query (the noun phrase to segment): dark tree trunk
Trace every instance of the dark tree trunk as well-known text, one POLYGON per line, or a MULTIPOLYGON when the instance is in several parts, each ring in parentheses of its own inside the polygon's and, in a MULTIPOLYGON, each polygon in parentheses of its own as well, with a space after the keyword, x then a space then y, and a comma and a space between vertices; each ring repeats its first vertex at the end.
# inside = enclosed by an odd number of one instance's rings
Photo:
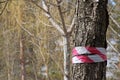
MULTIPOLYGON (((77 19, 75 31, 75 47, 77 46, 81 46, 85 47, 83 46, 97 47, 101 47, 105 48, 107 47, 106 38, 106 33, 109 22, 108 18, 109 16, 108 17, 107 6, 107 2, 109 1, 105 0, 77 0, 77 6, 76 11, 77 19)), ((73 80, 106 80, 106 66, 107 62, 105 60, 104 62, 90 63, 79 63, 75 64, 74 62, 73 66, 73 80)))

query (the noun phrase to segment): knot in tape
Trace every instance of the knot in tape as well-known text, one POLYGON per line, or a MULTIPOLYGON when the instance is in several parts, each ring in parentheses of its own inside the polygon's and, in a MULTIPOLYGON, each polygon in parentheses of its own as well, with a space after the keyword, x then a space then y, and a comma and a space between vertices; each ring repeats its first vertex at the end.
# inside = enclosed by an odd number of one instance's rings
POLYGON ((106 53, 106 49, 101 47, 77 47, 73 48, 72 52, 73 58, 72 59, 72 63, 89 63, 100 62, 107 61, 106 53))

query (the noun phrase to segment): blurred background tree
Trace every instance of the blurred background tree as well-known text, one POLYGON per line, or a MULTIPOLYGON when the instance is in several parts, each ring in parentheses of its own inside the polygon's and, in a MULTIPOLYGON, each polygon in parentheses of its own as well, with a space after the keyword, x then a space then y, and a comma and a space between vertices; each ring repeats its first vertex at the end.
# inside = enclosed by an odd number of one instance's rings
MULTIPOLYGON (((64 46, 63 41, 61 35, 52 25, 48 20, 48 18, 43 14, 45 14, 40 8, 35 5, 29 0, 0 0, 0 52, 0 79, 3 80, 22 80, 21 77, 21 67, 22 67, 21 63, 22 61, 20 57, 20 43, 21 37, 19 36, 23 35, 23 41, 24 39, 23 46, 24 68, 26 80, 63 80, 63 74, 64 76, 63 67, 63 49, 62 47, 64 46)), ((110 20, 110 24, 107 35, 108 45, 109 43, 107 50, 108 48, 108 70, 107 74, 109 80, 114 80, 119 79, 120 72, 119 71, 120 65, 119 61, 120 43, 120 28, 120 11, 120 1, 118 0, 114 0, 115 2, 114 4, 109 3, 109 13, 111 17, 110 20), (112 78, 109 77, 113 74, 112 78)), ((64 14, 64 18, 67 26, 68 27, 71 22, 71 18, 73 18, 73 16, 75 8, 75 0, 65 0, 61 3, 62 7, 62 10, 64 14)), ((57 23, 61 25, 60 18, 58 14, 58 11, 56 7, 56 0, 46 0, 50 10, 52 14, 52 17, 55 18, 57 23)), ((40 5, 42 5, 41 0, 33 0, 40 5)), ((72 47, 72 36, 71 39, 71 49, 72 47)))
POLYGON ((120 71, 119 72, 120 66, 118 65, 120 65, 119 61, 120 57, 120 52, 119 47, 120 49, 120 42, 119 44, 120 38, 120 25, 119 21, 120 17, 120 11, 119 13, 120 9, 120 1, 116 0, 109 0, 108 9, 109 7, 110 22, 107 35, 108 49, 107 47, 108 53, 108 62, 107 69, 108 67, 107 75, 108 79, 111 80, 117 80, 119 79, 120 71))

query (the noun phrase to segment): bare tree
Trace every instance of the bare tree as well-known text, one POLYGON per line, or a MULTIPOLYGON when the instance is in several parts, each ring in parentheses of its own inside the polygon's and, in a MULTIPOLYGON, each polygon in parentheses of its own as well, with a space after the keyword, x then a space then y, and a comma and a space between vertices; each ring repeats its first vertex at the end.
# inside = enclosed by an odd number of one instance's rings
POLYGON ((56 21, 52 16, 51 12, 49 10, 49 6, 48 8, 47 1, 46 0, 42 0, 42 5, 41 7, 38 3, 37 5, 33 0, 32 3, 33 3, 37 6, 42 10, 43 10, 46 17, 48 17, 48 19, 53 26, 53 27, 57 29, 60 34, 62 35, 63 39, 64 47, 63 45, 64 55, 64 74, 63 72, 64 76, 64 80, 70 80, 70 52, 71 54, 70 45, 70 37, 74 27, 75 17, 73 18, 70 26, 68 27, 67 27, 65 22, 64 17, 62 10, 62 5, 60 4, 64 1, 60 0, 56 0, 56 3, 58 4, 52 4, 55 5, 57 7, 58 13, 59 16, 61 21, 62 25, 59 25, 56 21))

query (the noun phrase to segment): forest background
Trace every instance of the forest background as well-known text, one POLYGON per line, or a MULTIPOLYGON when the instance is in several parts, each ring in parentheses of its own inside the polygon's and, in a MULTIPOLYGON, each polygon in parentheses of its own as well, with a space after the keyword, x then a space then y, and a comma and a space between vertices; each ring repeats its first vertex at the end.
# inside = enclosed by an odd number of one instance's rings
MULTIPOLYGON (((24 72, 25 74, 26 80, 63 80, 63 73, 64 75, 63 66, 63 46, 65 45, 61 35, 56 28, 53 27, 45 13, 39 6, 41 6, 42 5, 41 0, 0 0, 0 80, 20 80, 21 78, 21 73, 24 72)), ((118 0, 109 0, 108 9, 110 17, 110 22, 107 34, 108 49, 107 47, 108 54, 107 77, 108 80, 116 80, 120 78, 120 70, 119 72, 120 66, 119 60, 120 52, 120 1, 118 0)), ((64 15, 65 23, 68 27, 70 25, 74 16, 75 8, 75 0, 71 0, 68 2, 69 0, 64 0, 62 4, 62 10, 64 15)), ((49 11, 51 12, 52 16, 59 25, 62 25, 60 17, 58 8, 56 6, 56 0, 46 0, 49 7, 49 11)), ((71 42, 71 49, 73 46, 74 33, 73 31, 71 38, 70 36, 71 42)))

